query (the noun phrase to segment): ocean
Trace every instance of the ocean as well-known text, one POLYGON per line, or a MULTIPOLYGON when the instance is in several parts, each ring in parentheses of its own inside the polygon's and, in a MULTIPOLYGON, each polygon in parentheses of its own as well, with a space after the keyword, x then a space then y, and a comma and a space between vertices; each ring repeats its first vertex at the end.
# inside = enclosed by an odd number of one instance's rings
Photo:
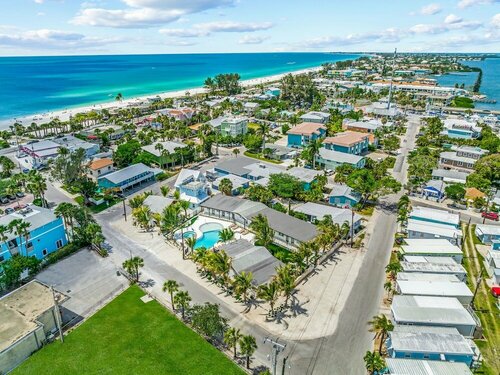
POLYGON ((221 73, 239 73, 243 80, 263 77, 318 66, 324 63, 358 58, 359 54, 301 53, 247 53, 245 54, 180 54, 158 55, 112 55, 92 56, 10 57, 0 58, 0 119, 9 119, 34 114, 112 101, 117 93, 121 93, 125 99, 133 97, 171 91, 181 90, 203 86, 205 78, 221 73))
MULTIPOLYGON (((475 107, 481 109, 500 110, 500 58, 488 58, 482 61, 462 61, 463 64, 473 67, 477 67, 481 68, 483 72, 482 83, 480 89, 480 94, 485 94, 490 99, 496 99, 497 103, 493 104, 489 103, 475 103, 475 107)), ((437 79, 440 86, 454 86, 457 82, 460 86, 463 82, 466 88, 471 89, 475 82, 478 73, 474 72, 467 73, 454 73, 438 76, 430 76, 433 78, 437 79)))

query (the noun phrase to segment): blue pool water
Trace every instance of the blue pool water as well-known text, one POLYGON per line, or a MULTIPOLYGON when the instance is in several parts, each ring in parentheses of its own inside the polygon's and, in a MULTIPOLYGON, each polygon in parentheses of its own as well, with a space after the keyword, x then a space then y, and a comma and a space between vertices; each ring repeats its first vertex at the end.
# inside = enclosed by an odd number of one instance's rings
POLYGON ((358 58, 361 54, 323 53, 231 53, 227 54, 193 54, 70 56, 24 57, 0 57, 0 119, 4 119, 91 104, 113 101, 117 93, 122 93, 125 99, 138 96, 170 91, 182 90, 202 86, 206 78, 221 73, 239 73, 243 79, 250 79, 318 66, 324 63, 358 58))
POLYGON ((204 247, 208 249, 212 248, 219 240, 219 234, 220 230, 214 230, 210 231, 204 232, 202 237, 196 241, 194 248, 195 249, 202 247, 204 247))

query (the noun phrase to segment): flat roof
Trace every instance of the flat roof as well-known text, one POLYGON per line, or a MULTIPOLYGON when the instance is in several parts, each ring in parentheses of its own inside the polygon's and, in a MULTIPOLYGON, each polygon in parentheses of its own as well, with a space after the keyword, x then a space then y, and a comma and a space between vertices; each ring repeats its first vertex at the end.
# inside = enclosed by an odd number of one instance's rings
POLYGON ((297 125, 287 131, 287 134, 294 134, 299 135, 306 134, 310 135, 314 133, 315 134, 320 134, 319 130, 321 129, 326 130, 326 126, 320 123, 304 122, 302 123, 297 125))
POLYGON ((307 215, 314 216, 319 220, 322 220, 326 215, 330 215, 334 223, 341 225, 346 222, 348 222, 350 226, 351 221, 357 222, 363 218, 355 213, 352 219, 352 210, 340 208, 328 205, 320 204, 312 202, 308 202, 298 206, 293 209, 294 211, 303 213, 307 215))
POLYGON ((408 255, 415 254, 420 254, 457 255, 461 255, 463 254, 461 250, 458 246, 454 245, 446 239, 405 239, 406 245, 402 245, 401 247, 404 253, 408 255))
POLYGON ((162 213, 165 208, 171 205, 174 201, 174 199, 156 195, 148 195, 144 201, 143 204, 148 207, 150 208, 151 212, 156 213, 162 213))
POLYGON ((424 360, 406 359, 386 358, 386 364, 390 374, 393 375, 472 375, 471 371, 465 363, 459 362, 431 361, 424 360))
POLYGON ((232 267, 238 274, 243 271, 252 273, 253 277, 253 281, 255 285, 260 285, 268 282, 273 277, 276 275, 276 269, 282 265, 283 263, 277 259, 263 246, 257 246, 244 239, 240 239, 235 241, 223 244, 221 247, 232 259, 232 267))
POLYGON ((438 274, 428 273, 406 272, 398 272, 397 277, 397 281, 408 281, 423 282, 421 281, 430 282, 461 282, 455 275, 451 274, 438 274))
POLYGON ((459 156, 458 156, 456 152, 451 152, 453 151, 447 152, 449 151, 440 153, 440 158, 448 159, 468 164, 474 164, 478 160, 469 157, 459 156))
MULTIPOLYGON (((466 269, 461 265, 456 263, 442 263, 420 262, 416 262, 402 261, 401 265, 405 273, 416 273, 418 272, 434 274, 466 274, 466 269)), ((402 273, 400 272, 398 276, 402 273)))
POLYGON ((402 295, 418 295, 427 296, 458 297, 469 297, 472 299, 473 294, 464 282, 450 281, 441 281, 419 280, 397 280, 396 282, 402 295))
POLYGON ((410 218, 420 218, 424 220, 430 219, 433 221, 437 221, 448 224, 458 226, 460 222, 460 215, 444 210, 437 209, 426 207, 418 206, 413 208, 410 214, 410 218))
POLYGON ((150 145, 144 146, 141 148, 145 151, 159 158, 162 154, 162 152, 156 149, 157 145, 159 145, 170 154, 171 154, 175 153, 177 148, 183 148, 187 147, 187 145, 181 142, 168 141, 164 142, 156 142, 150 145))
MULTIPOLYGON (((52 293, 49 287, 36 280, 33 280, 8 294, 0 298, 0 352, 6 349, 15 342, 28 334, 34 330, 39 326, 37 319, 42 313, 54 307, 54 303, 52 293)), ((57 291, 56 296, 61 304, 68 297, 57 291)))
POLYGON ((438 177, 443 178, 444 181, 451 181, 455 182, 462 181, 466 181, 467 177, 470 173, 460 171, 441 169, 435 169, 431 172, 433 177, 438 177))
POLYGON ((227 175, 221 176, 214 180, 213 183, 214 186, 218 187, 220 183, 223 179, 227 179, 231 181, 233 190, 243 186, 245 184, 250 182, 251 181, 247 179, 233 174, 229 174, 227 175))
POLYGON ((451 264, 453 265, 458 264, 452 256, 433 256, 413 255, 415 256, 409 255, 404 255, 404 259, 406 262, 413 263, 417 262, 421 263, 442 264, 451 264))
POLYGON ((433 327, 396 325, 393 331, 389 332, 391 340, 391 347, 397 351, 409 352, 430 353, 465 355, 473 356, 474 353, 466 339, 460 334, 456 328, 450 327, 433 327))
POLYGON ((498 225, 476 224, 476 231, 480 231, 481 233, 489 235, 500 236, 500 226, 498 225))
POLYGON ((148 172, 156 175, 162 172, 162 170, 157 168, 151 168, 147 166, 142 163, 138 163, 126 167, 117 171, 105 175, 99 178, 106 179, 111 182, 117 184, 145 172, 148 172))
POLYGON ((413 295, 395 295, 390 309, 394 318, 397 323, 408 323, 431 324, 476 326, 476 322, 464 306, 460 302, 456 297, 441 297, 413 295))
POLYGON ((420 220, 408 219, 407 230, 416 232, 432 234, 439 237, 456 238, 461 238, 462 234, 460 230, 457 229, 450 225, 445 224, 433 223, 420 220))
MULTIPOLYGON (((7 225, 14 220, 21 219, 25 222, 31 223, 28 229, 30 232, 38 228, 57 220, 57 216, 53 212, 52 210, 34 205, 30 204, 25 208, 10 214, 5 215, 0 217, 0 225, 7 225)), ((10 239, 17 237, 15 233, 11 232, 7 233, 6 234, 9 240, 10 239)))
POLYGON ((366 133, 351 131, 344 131, 346 132, 339 133, 332 137, 328 137, 323 140, 323 143, 340 145, 343 146, 351 146, 358 143, 364 141, 369 138, 369 135, 366 133))
POLYGON ((283 172, 289 174, 297 178, 303 182, 309 183, 314 181, 319 175, 323 175, 324 173, 323 171, 311 169, 300 167, 293 167, 283 172))

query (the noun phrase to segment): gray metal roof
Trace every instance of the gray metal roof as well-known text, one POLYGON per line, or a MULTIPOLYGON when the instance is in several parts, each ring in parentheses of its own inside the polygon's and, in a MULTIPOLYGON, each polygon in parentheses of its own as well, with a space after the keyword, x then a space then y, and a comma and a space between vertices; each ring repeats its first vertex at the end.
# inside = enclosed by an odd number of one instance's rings
POLYGON ((113 183, 118 184, 126 180, 137 176, 142 173, 147 172, 156 175, 162 172, 162 170, 157 168, 151 168, 147 166, 142 163, 138 163, 129 166, 122 169, 105 175, 101 178, 108 180, 113 183))
MULTIPOLYGON (((17 212, 0 217, 0 225, 7 225, 14 220, 21 219, 25 222, 31 223, 28 229, 30 232, 38 228, 57 220, 56 215, 50 209, 39 207, 34 205, 30 205, 24 209, 17 211, 17 212)), ((8 234, 9 239, 15 238, 17 236, 12 233, 8 234)))
POLYGON ((451 354, 464 355, 468 355, 472 356, 474 353, 467 341, 458 331, 455 327, 440 327, 410 326, 396 325, 390 334, 391 342, 391 346, 394 350, 399 351, 426 353, 451 354))
POLYGON ((361 220, 363 218, 359 215, 354 212, 354 219, 352 216, 352 210, 340 208, 327 205, 310 202, 308 202, 298 206, 294 208, 294 211, 300 212, 311 216, 315 216, 318 220, 322 220, 326 215, 330 215, 334 223, 341 225, 346 222, 350 225, 352 220, 355 223, 361 220))
POLYGON ((425 324, 448 325, 465 325, 476 326, 476 322, 470 314, 456 298, 450 297, 418 296, 396 295, 393 299, 391 310, 394 318, 397 323, 410 323, 425 324))
POLYGON ((323 175, 325 173, 322 171, 316 170, 299 167, 294 167, 289 169, 284 172, 285 173, 289 174, 297 178, 301 181, 303 182, 310 183, 314 181, 319 175, 323 175))
POLYGON ((319 159, 341 163, 356 164, 360 162, 364 157, 362 156, 331 150, 321 147, 319 151, 319 159))
POLYGON ((358 193, 353 190, 353 189, 346 185, 336 184, 332 184, 332 189, 329 195, 330 196, 342 196, 347 197, 355 201, 359 201, 360 197, 358 193))
POLYGON ((465 363, 459 362, 429 361, 423 360, 386 358, 386 363, 389 370, 389 374, 394 375, 472 375, 472 373, 465 363))
POLYGON ((428 273, 406 272, 398 272, 397 277, 397 281, 418 281, 439 282, 461 282, 457 277, 452 274, 436 274, 428 273))
POLYGON ((432 281, 423 279, 423 280, 398 280, 396 282, 398 289, 402 295, 408 295, 436 296, 464 298, 464 300, 468 301, 472 299, 473 294, 466 284, 464 282, 450 281, 432 281))
POLYGON ((461 181, 465 182, 467 177, 470 173, 452 170, 438 169, 434 169, 432 172, 432 176, 435 177, 441 178, 446 181, 446 180, 451 181, 461 181))
POLYGON ((439 264, 454 265, 458 264, 452 256, 432 256, 412 255, 405 255, 404 258, 405 261, 411 263, 426 263, 439 264))
POLYGON ((148 206, 153 213, 162 213, 165 208, 171 205, 174 201, 173 199, 161 196, 154 195, 150 195, 143 201, 144 205, 148 206))
POLYGON ((456 263, 443 263, 421 262, 414 262, 402 261, 401 264, 404 272, 408 274, 410 272, 418 272, 434 274, 465 274, 466 272, 465 268, 461 265, 456 263))
POLYGON ((261 214, 267 217, 269 225, 273 230, 286 235, 301 242, 306 242, 314 239, 317 235, 317 230, 315 226, 309 223, 286 214, 280 212, 270 208, 261 203, 235 197, 220 194, 210 198, 200 205, 205 208, 211 208, 224 211, 236 213, 251 221, 256 215, 261 214))
POLYGON ((270 252, 263 246, 256 246, 244 239, 241 239, 233 242, 221 245, 220 248, 224 250, 232 259, 232 267, 236 273, 247 272, 252 272, 254 284, 259 285, 266 283, 272 279, 276 273, 276 269, 282 265, 282 262, 272 256, 270 252))
POLYGON ((143 150, 156 156, 156 157, 160 157, 161 155, 161 151, 159 151, 155 148, 158 144, 162 145, 163 149, 167 151, 170 155, 171 154, 175 153, 177 148, 183 148, 187 147, 187 145, 181 142, 167 141, 165 142, 156 142, 150 145, 144 146, 142 148, 143 150))

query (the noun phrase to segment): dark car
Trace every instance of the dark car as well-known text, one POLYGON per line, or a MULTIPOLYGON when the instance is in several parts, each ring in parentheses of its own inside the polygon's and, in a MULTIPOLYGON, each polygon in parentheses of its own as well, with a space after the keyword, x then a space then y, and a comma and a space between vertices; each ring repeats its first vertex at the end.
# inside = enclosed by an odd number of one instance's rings
POLYGON ((18 198, 21 198, 25 196, 24 192, 17 192, 16 195, 18 198))
POLYGON ((494 212, 482 212, 481 216, 484 218, 491 220, 498 221, 499 221, 499 214, 494 212))
POLYGON ((9 207, 5 209, 5 213, 7 214, 11 214, 15 212, 15 210, 13 208, 9 207))
POLYGON ((13 195, 6 195, 7 199, 9 199, 11 201, 15 201, 16 199, 17 198, 13 195))
POLYGON ((5 204, 9 203, 9 199, 7 197, 3 196, 1 197, 0 198, 0 202, 1 204, 5 204))

